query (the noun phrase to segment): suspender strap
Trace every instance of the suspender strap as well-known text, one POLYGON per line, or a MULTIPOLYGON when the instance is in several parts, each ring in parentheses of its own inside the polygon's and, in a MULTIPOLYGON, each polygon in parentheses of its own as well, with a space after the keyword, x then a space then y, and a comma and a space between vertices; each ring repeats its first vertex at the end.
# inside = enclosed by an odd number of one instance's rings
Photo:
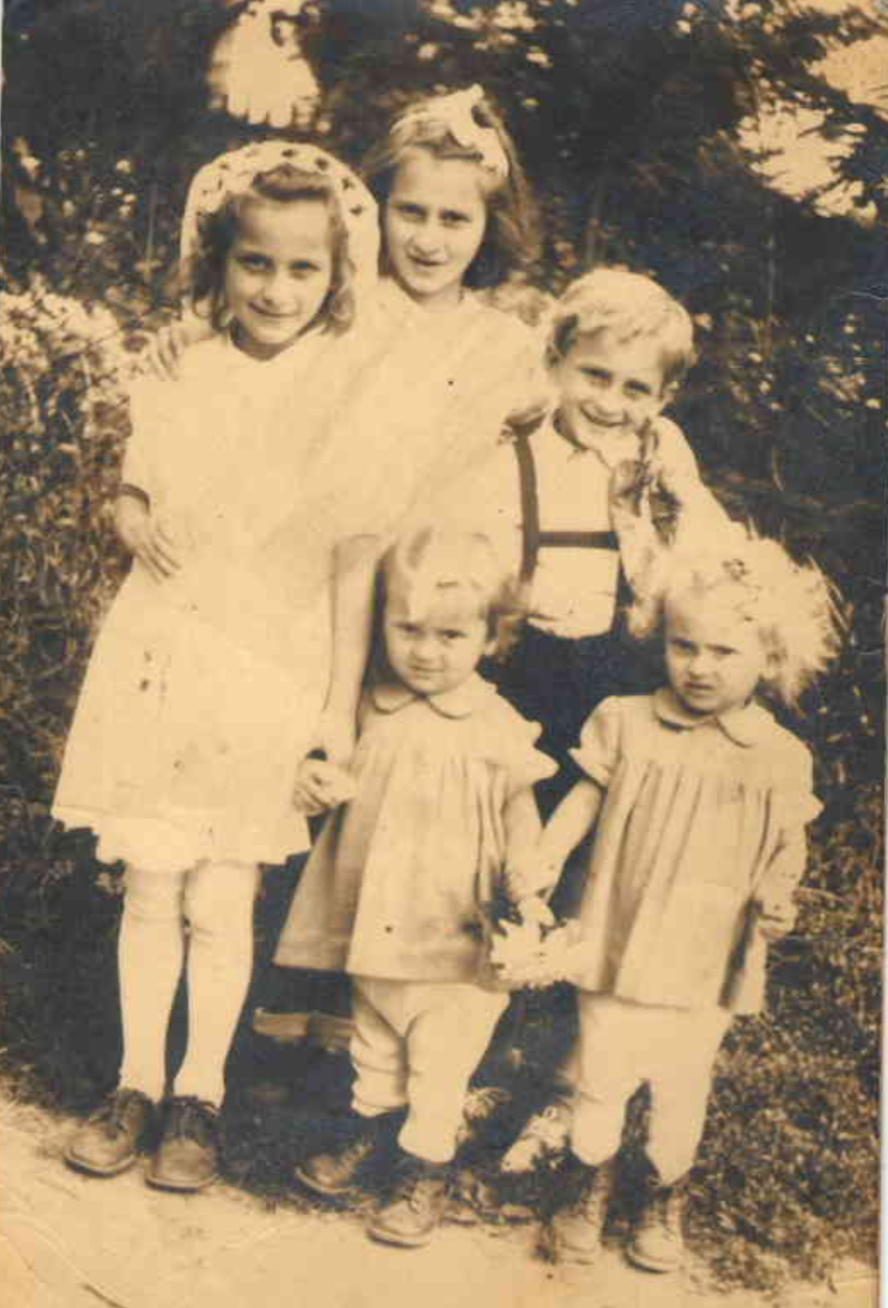
POLYGON ((538 531, 538 547, 568 547, 619 550, 619 542, 616 533, 612 531, 538 531))
POLYGON ((564 547, 619 550, 619 540, 614 531, 593 532, 589 531, 541 531, 539 523, 539 504, 535 463, 530 443, 531 429, 516 434, 513 444, 518 465, 522 516, 522 552, 520 576, 521 587, 528 587, 536 571, 539 548, 564 547))
POLYGON ((535 466, 529 442, 529 432, 521 432, 514 440, 513 444, 518 464, 522 518, 522 552, 520 572, 520 581, 522 588, 529 587, 536 568, 539 545, 539 509, 535 466))

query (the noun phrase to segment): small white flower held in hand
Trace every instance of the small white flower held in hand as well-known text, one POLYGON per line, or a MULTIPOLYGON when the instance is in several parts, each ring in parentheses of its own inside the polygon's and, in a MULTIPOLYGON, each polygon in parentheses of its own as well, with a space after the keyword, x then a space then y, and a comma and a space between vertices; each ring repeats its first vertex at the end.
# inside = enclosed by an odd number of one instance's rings
POLYGON ((497 978, 505 985, 516 988, 522 987, 541 988, 560 982, 574 980, 581 962, 582 943, 579 936, 579 923, 572 921, 549 927, 538 921, 524 920, 520 923, 500 922, 492 937, 490 961, 497 978))

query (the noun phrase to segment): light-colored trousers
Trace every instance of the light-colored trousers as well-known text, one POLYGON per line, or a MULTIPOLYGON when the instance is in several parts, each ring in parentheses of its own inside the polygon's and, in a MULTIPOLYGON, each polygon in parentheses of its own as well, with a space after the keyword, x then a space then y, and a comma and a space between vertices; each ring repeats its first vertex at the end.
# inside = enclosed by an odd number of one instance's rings
POLYGON ((407 1105, 408 1113, 398 1141, 404 1150, 436 1164, 451 1160, 461 1123, 468 1084, 488 1045, 497 1022, 508 1001, 508 995, 489 992, 470 984, 399 981, 354 977, 354 1032, 350 1047, 356 1078, 353 1090, 353 1107, 362 1116, 371 1117, 407 1105))
POLYGON ((185 1059, 175 1079, 173 1094, 199 1097, 219 1107, 224 1097, 224 1066, 249 985, 253 959, 253 907, 260 872, 254 864, 204 862, 185 872, 155 872, 129 866, 126 871, 124 908, 118 945, 118 954, 124 1049, 118 1084, 140 1090, 155 1101, 164 1094, 165 1054, 170 1013, 182 970, 186 966, 188 997, 188 1039, 185 1059))
POLYGON ((665 1185, 672 1185, 692 1167, 704 1126, 714 1060, 733 1015, 723 1009, 684 1010, 636 1004, 605 995, 578 992, 579 1042, 566 1072, 574 1087, 572 1149, 583 1162, 595 1166, 611 1158, 620 1146, 627 1102, 642 1082, 648 1081, 652 1097, 646 1151, 665 1185))

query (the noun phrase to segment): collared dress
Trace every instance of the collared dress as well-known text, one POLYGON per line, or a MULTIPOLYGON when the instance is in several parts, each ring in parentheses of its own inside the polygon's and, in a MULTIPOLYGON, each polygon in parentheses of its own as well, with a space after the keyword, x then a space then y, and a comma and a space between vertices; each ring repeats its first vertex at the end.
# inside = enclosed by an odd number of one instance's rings
POLYGON ((687 1009, 721 1006, 735 1012, 758 1012, 764 1001, 764 949, 744 956, 750 899, 760 894, 791 894, 805 870, 800 833, 821 809, 812 789, 812 764, 809 750, 760 706, 751 704, 718 717, 691 716, 668 688, 653 695, 608 699, 591 716, 573 755, 580 768, 606 791, 587 862, 585 882, 577 911, 583 941, 582 962, 576 980, 581 989, 637 1003, 687 1009))
POLYGON ((344 482, 332 500, 325 474, 330 407, 347 378, 347 340, 316 332, 268 362, 251 358, 220 334, 187 351, 178 381, 140 380, 131 399, 132 433, 125 453, 123 479, 140 487, 150 498, 151 511, 171 532, 182 567, 159 584, 137 558, 111 606, 95 644, 68 739, 53 812, 66 826, 93 828, 102 861, 123 860, 152 870, 178 872, 204 860, 278 863, 309 846, 307 823, 291 802, 298 761, 309 749, 330 676, 330 553, 338 537, 377 525, 362 518, 361 450, 350 454, 351 482, 360 488, 350 500, 344 482))
POLYGON ((437 695, 418 696, 399 683, 383 682, 366 693, 361 710, 361 730, 353 764, 357 796, 329 816, 298 887, 278 947, 275 963, 291 967, 346 970, 353 975, 408 981, 475 982, 483 966, 483 912, 493 895, 506 856, 504 813, 510 798, 554 770, 553 763, 534 746, 540 729, 522 718, 488 685, 475 675, 457 689, 437 695))

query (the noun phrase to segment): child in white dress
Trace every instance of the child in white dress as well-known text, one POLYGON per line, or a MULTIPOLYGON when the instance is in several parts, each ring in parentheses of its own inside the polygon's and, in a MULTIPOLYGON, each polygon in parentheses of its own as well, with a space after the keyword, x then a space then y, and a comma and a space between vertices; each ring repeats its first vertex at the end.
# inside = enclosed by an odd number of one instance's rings
POLYGON ((304 873, 279 945, 277 961, 299 967, 347 970, 354 983, 353 1120, 344 1143, 301 1164, 296 1173, 307 1186, 325 1195, 347 1192, 374 1154, 399 1128, 394 1195, 368 1225, 372 1237, 401 1246, 425 1244, 441 1217, 467 1086, 506 1003, 506 995, 485 987, 486 915, 501 885, 506 858, 534 842, 540 830, 531 786, 554 767, 533 745, 539 729, 519 716, 475 671, 481 658, 497 646, 513 600, 486 538, 418 529, 389 551, 382 565, 382 666, 364 694, 354 765, 356 797, 329 817, 304 873))
POLYGON ((375 273, 377 227, 374 202, 358 180, 329 155, 310 147, 270 142, 228 154, 198 175, 188 206, 197 234, 188 274, 217 331, 184 358, 178 380, 137 382, 116 518, 117 530, 135 559, 97 640, 67 745, 53 813, 66 824, 95 830, 100 860, 126 862, 126 890, 119 945, 124 1054, 117 1088, 68 1145, 67 1162, 94 1175, 114 1175, 133 1164, 140 1144, 157 1143, 146 1176, 150 1184, 175 1190, 199 1190, 217 1176, 217 1117, 224 1095, 224 1065, 251 973, 253 904, 261 862, 280 862, 308 845, 307 820, 291 804, 296 765, 311 744, 325 705, 346 716, 356 705, 331 677, 329 580, 333 545, 345 531, 316 474, 321 413, 336 380, 363 275, 375 273), (166 1029, 187 946, 188 1040, 185 1058, 164 1107, 166 1029), (302 536, 279 529, 302 509, 302 536), (294 379, 299 381, 300 406, 294 410, 294 379))
MULTIPOLYGON (((632 616, 635 634, 662 634, 668 683, 651 695, 607 699, 590 716, 573 756, 583 775, 548 822, 536 854, 538 884, 550 883, 570 851, 593 832, 569 976, 578 988, 579 1032, 572 1117, 572 1154, 557 1174, 553 1235, 561 1253, 591 1263, 598 1255, 613 1158, 619 1147, 626 1103, 643 1081, 650 1085, 651 1105, 640 1218, 627 1247, 631 1261, 651 1271, 671 1271, 682 1262, 681 1189, 702 1135, 714 1059, 734 1014, 760 1011, 763 1004, 766 944, 790 930, 795 917, 793 894, 806 866, 805 826, 821 809, 812 791, 812 760, 805 746, 756 701, 761 692, 790 707, 837 650, 838 624, 828 585, 814 565, 795 566, 777 543, 746 540, 738 529, 707 553, 666 559, 661 578, 632 616)), ((519 884, 532 875, 526 860, 519 884)))
MULTIPOLYGON (((355 594, 363 581, 367 613, 378 558, 416 504, 460 476, 466 461, 492 451, 505 425, 542 405, 541 352, 535 332, 517 317, 494 306, 489 297, 510 276, 531 266, 539 251, 538 216, 513 144, 495 108, 479 86, 459 92, 422 98, 395 116, 385 137, 368 151, 361 169, 379 205, 381 224, 380 278, 369 313, 364 314, 334 424, 341 438, 328 441, 317 476, 332 492, 339 484, 356 522, 372 521, 375 529, 348 577, 355 594), (357 478, 343 439, 353 448, 373 451, 357 478)), ((348 988, 341 977, 307 979, 279 972, 259 986, 262 1005, 284 1021, 289 1032, 306 1032, 328 1048, 344 1047, 350 1033, 348 988)), ((158 368, 176 369, 188 342, 200 339, 207 326, 193 304, 180 325, 161 335, 155 354, 158 368)), ((337 759, 346 761, 354 744, 353 725, 340 720, 334 744, 337 759)), ((312 794, 318 805, 326 801, 321 767, 312 794)), ((182 252, 187 256, 193 240, 193 223, 185 223, 182 252)), ((369 624, 364 633, 364 653, 370 640, 369 624)))

